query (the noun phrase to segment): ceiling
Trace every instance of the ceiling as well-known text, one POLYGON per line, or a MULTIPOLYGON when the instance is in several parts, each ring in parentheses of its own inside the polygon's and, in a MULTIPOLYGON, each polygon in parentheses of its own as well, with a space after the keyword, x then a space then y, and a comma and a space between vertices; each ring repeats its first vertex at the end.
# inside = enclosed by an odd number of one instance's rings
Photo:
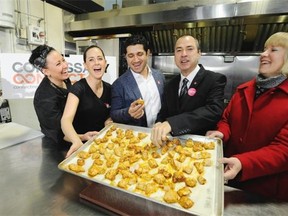
POLYGON ((104 9, 104 7, 91 0, 42 0, 40 1, 45 1, 48 3, 67 11, 74 14, 80 14, 92 12, 103 11, 104 9))
MULTIPOLYGON (((146 36, 152 46, 152 51, 154 55, 159 55, 172 53, 175 42, 180 35, 187 34, 195 35, 202 45, 201 48, 203 53, 228 53, 232 54, 243 53, 259 53, 263 48, 264 43, 269 36, 278 31, 288 31, 288 5, 287 0, 184 0, 180 0, 163 3, 143 5, 117 9, 108 11, 101 11, 78 14, 75 15, 75 19, 65 24, 65 32, 75 40, 87 40, 103 38, 108 38, 123 34, 142 34, 146 36)), ((145 4, 145 1, 138 0, 138 3, 145 4)))

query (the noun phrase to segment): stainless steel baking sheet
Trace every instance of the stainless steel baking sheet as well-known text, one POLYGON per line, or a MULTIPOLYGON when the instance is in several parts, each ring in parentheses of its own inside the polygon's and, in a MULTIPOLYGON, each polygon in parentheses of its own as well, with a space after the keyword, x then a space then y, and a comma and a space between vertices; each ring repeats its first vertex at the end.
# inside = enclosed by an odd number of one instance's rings
MULTIPOLYGON (((78 155, 80 151, 88 151, 91 144, 93 144, 95 139, 102 138, 110 128, 112 125, 110 125, 101 130, 98 135, 88 141, 68 158, 67 158, 58 165, 59 169, 64 171, 90 180, 131 194, 170 207, 195 215, 203 215, 208 216, 219 215, 223 215, 224 197, 223 167, 223 165, 218 163, 218 158, 223 157, 222 145, 222 141, 217 139, 211 139, 203 136, 193 135, 186 135, 178 137, 182 142, 190 138, 195 141, 208 142, 215 142, 215 150, 208 150, 211 154, 212 165, 208 167, 205 167, 204 177, 207 179, 207 183, 203 185, 198 185, 194 188, 192 188, 192 193, 188 196, 193 200, 194 204, 190 209, 186 209, 177 203, 173 204, 169 204, 162 200, 164 193, 163 191, 158 191, 150 196, 144 195, 135 190, 135 185, 130 187, 126 190, 117 186, 117 182, 121 180, 121 176, 119 173, 113 182, 105 178, 105 174, 98 175, 94 177, 90 177, 87 172, 93 161, 91 158, 86 159, 84 167, 86 171, 77 173, 68 168, 69 164, 77 164, 78 155)), ((114 123, 113 125, 115 126, 124 130, 131 129, 136 133, 140 132, 149 134, 141 143, 144 144, 150 143, 150 134, 151 130, 150 128, 146 128, 114 123)), ((177 184, 175 188, 180 188, 186 184, 182 182, 177 184)), ((114 168, 118 166, 118 161, 114 164, 114 168)), ((132 166, 137 166, 137 162, 132 166)))

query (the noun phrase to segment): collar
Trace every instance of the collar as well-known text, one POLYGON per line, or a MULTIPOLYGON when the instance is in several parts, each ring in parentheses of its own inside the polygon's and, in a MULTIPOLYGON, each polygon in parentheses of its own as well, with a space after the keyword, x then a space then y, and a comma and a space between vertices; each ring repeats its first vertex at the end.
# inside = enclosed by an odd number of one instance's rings
MULTIPOLYGON (((252 86, 255 88, 256 84, 256 78, 254 78, 254 79, 247 82, 239 85, 237 88, 238 89, 244 89, 249 87, 252 86)), ((288 94, 288 79, 287 79, 284 81, 279 85, 274 88, 277 89, 277 88, 280 89, 287 94, 288 94)))
MULTIPOLYGON (((133 76, 136 80, 143 79, 145 78, 140 74, 135 72, 130 68, 129 68, 132 73, 133 76)), ((151 76, 152 76, 152 72, 149 66, 147 65, 148 72, 147 79, 151 76)))
POLYGON ((200 69, 200 67, 201 66, 197 65, 192 72, 191 71, 187 77, 186 77, 182 75, 182 72, 181 75, 180 83, 182 83, 183 79, 186 78, 189 80, 189 81, 187 85, 190 86, 190 85, 200 69))

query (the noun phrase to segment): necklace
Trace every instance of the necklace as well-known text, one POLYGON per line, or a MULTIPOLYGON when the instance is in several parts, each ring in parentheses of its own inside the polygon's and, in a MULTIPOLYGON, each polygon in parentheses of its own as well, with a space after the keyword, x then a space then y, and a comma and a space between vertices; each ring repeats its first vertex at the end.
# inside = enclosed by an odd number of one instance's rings
POLYGON ((55 84, 49 80, 51 86, 55 89, 57 90, 55 91, 58 91, 65 99, 67 97, 67 93, 68 93, 67 89, 63 88, 60 87, 55 84))

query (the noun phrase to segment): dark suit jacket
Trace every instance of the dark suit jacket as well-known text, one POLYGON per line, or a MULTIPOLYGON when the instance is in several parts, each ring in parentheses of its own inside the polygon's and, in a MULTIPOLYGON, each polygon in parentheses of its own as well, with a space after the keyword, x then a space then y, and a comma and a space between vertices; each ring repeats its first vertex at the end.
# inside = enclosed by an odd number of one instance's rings
POLYGON ((190 96, 187 94, 183 96, 181 104, 178 95, 179 85, 181 77, 180 74, 174 78, 165 86, 164 91, 162 107, 157 117, 157 121, 168 121, 172 129, 172 135, 176 136, 186 134, 193 134, 204 135, 207 130, 215 129, 216 123, 220 120, 224 107, 224 90, 226 83, 226 77, 222 74, 206 70, 200 64, 200 69, 188 89, 193 88, 197 90, 194 96, 190 96))
MULTIPOLYGON (((111 96, 112 94, 111 107, 111 111, 110 115, 113 121, 120 123, 133 125, 147 127, 146 115, 139 119, 134 119, 128 114, 128 110, 132 102, 140 98, 143 98, 139 89, 136 80, 129 68, 125 73, 116 80, 112 85, 111 96)), ((151 68, 152 75, 156 83, 162 102, 162 98, 164 87, 164 83, 165 79, 163 74, 156 70, 151 68)))

